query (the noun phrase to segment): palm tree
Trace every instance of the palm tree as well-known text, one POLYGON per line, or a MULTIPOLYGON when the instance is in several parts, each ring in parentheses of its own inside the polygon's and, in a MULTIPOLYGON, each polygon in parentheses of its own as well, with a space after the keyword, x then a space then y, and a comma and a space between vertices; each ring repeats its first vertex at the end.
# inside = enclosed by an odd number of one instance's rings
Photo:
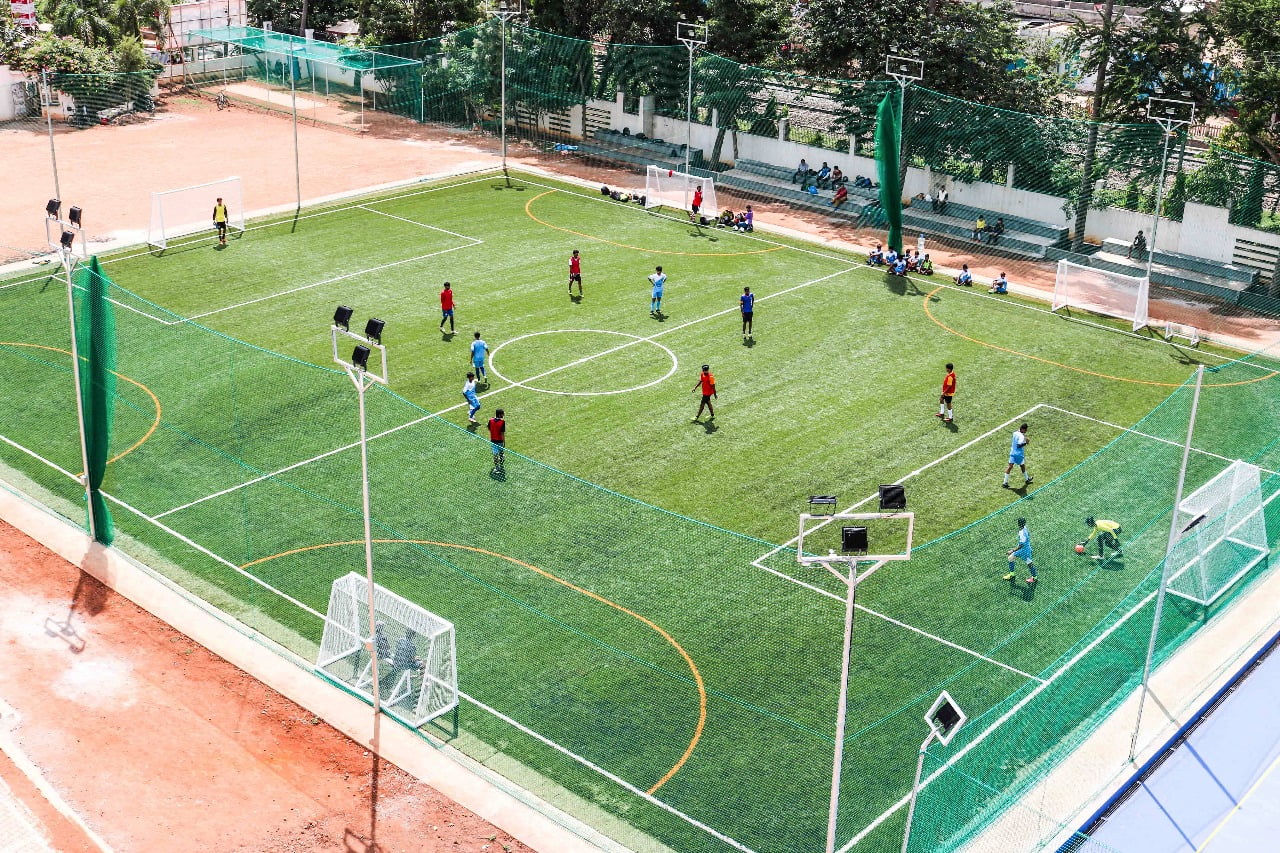
POLYGON ((142 27, 153 27, 157 36, 157 48, 163 48, 164 30, 168 22, 170 6, 169 0, 115 0, 113 17, 117 28, 122 36, 141 36, 142 27))
POLYGON ((118 33, 110 0, 41 0, 41 17, 52 24, 54 33, 59 36, 72 36, 91 46, 112 47, 118 39, 118 33))

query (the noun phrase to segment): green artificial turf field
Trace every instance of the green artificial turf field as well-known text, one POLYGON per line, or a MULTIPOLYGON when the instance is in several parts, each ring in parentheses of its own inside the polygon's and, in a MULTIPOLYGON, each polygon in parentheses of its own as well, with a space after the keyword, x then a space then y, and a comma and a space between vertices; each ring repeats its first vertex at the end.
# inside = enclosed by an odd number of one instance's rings
MULTIPOLYGON (((313 651, 332 580, 363 565, 355 389, 332 364, 328 325, 336 304, 385 320, 391 390, 369 394, 370 473, 378 581, 456 623, 462 705, 455 729, 431 729, 518 782, 592 821, 604 813, 675 849, 814 850, 822 845, 831 772, 844 611, 842 583, 820 568, 797 565, 791 543, 808 494, 838 494, 841 508, 866 504, 879 483, 904 482, 916 523, 916 559, 889 566, 859 591, 839 836, 843 844, 883 816, 865 843, 895 850, 925 710, 944 686, 974 720, 1052 678, 1060 659, 1137 588, 1164 551, 1158 520, 1171 504, 1186 406, 1166 404, 1148 430, 1124 431, 1185 384, 1196 363, 1224 364, 1223 354, 1190 352, 1096 319, 1075 323, 1034 304, 951 287, 948 279, 891 279, 853 254, 769 234, 708 229, 541 177, 477 175, 256 223, 222 250, 203 234, 160 252, 130 251, 103 258, 118 324, 117 404, 107 484, 123 547, 298 650, 313 651), (492 353, 479 419, 505 408, 509 449, 504 473, 493 472, 483 426, 469 431, 461 391, 473 331, 481 332, 492 353), (1071 551, 1089 513, 1115 513, 1129 530, 1125 560, 1102 566, 1071 551), (1029 518, 1043 578, 1037 587, 1001 581, 1018 514, 1029 518), (1012 430, 1029 422, 1031 487, 1000 488, 1012 430), (716 417, 695 420, 697 368, 707 362, 717 378, 716 417), (945 361, 960 375, 954 424, 934 417, 945 361), (441 333, 438 291, 447 279, 457 295, 457 334, 441 333), (737 306, 744 285, 757 294, 754 337, 743 338, 737 306), (648 274, 661 264, 669 275, 661 316, 651 316, 648 274), (570 250, 582 251, 585 297, 565 292, 570 250)), ((79 464, 63 286, 54 278, 28 275, 0 287, 16 332, 0 348, 9 377, 6 437, 63 469, 63 474, 8 446, 3 460, 63 511, 75 515, 79 464)), ((1275 401, 1271 365, 1250 363, 1207 378, 1206 395, 1244 393, 1275 401)), ((1206 435, 1190 469, 1203 481, 1240 453, 1236 425, 1223 436, 1206 435)), ((1277 461, 1265 433, 1275 402, 1261 402, 1256 429, 1268 468, 1277 461)))

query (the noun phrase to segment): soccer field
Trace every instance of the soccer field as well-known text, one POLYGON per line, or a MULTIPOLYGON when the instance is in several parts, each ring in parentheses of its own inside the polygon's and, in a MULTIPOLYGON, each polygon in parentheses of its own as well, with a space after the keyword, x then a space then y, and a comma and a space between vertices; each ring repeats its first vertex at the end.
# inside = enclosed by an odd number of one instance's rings
MULTIPOLYGON (((1205 426, 1189 462, 1189 482, 1202 483, 1236 457, 1276 470, 1280 455, 1271 438, 1280 407, 1274 363, 1184 349, 1096 318, 1064 318, 1035 303, 952 286, 949 278, 892 279, 850 253, 761 231, 747 235, 692 225, 676 211, 649 211, 534 174, 480 174, 252 223, 223 250, 208 235, 104 257, 118 329, 115 419, 107 481, 121 547, 303 655, 314 653, 332 580, 364 566, 355 389, 332 365, 328 325, 337 304, 385 320, 391 390, 369 395, 370 473, 378 581, 456 623, 462 707, 454 727, 431 725, 431 733, 633 846, 771 851, 819 850, 825 833, 844 618, 843 585, 821 569, 798 566, 792 544, 808 494, 838 494, 841 508, 867 509, 879 483, 903 483, 916 518, 916 558, 884 569, 859 591, 838 843, 897 850, 926 708, 944 687, 978 725, 1014 697, 1052 685, 1083 638, 1137 593, 1163 554, 1186 418, 1186 380, 1206 363, 1205 401, 1248 394, 1251 421, 1205 426), (479 420, 505 408, 509 439, 505 475, 492 473, 484 427, 469 429, 461 390, 476 330, 492 352, 479 420), (1087 514, 1113 513, 1127 529, 1124 559, 1102 564, 1074 553, 1087 514), (1032 530, 1041 583, 1001 581, 1020 515, 1032 530), (1012 431, 1028 422, 1030 486, 1000 487, 1012 431), (934 417, 946 361, 959 373, 954 423, 934 417), (716 375, 715 417, 694 420, 700 364, 716 375), (447 279, 457 295, 456 335, 440 332, 439 290, 447 279), (746 285, 757 295, 753 338, 742 336, 737 299, 746 285), (651 316, 648 274, 660 264, 669 276, 660 316, 651 316), (566 293, 571 250, 582 252, 584 297, 566 293)), ((71 475, 81 469, 71 385, 65 287, 49 276, 0 281, 0 301, 18 323, 0 351, 8 375, 4 465, 71 518, 84 511, 71 475)))

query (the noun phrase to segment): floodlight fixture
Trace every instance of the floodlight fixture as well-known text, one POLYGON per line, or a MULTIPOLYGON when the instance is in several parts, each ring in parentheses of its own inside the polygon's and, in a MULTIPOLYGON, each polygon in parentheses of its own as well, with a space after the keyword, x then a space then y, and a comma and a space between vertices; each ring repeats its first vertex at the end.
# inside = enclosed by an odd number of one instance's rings
POLYGON ((892 484, 888 485, 881 485, 878 490, 880 511, 895 511, 906 510, 907 504, 904 485, 899 484, 892 484))
POLYGON ((349 331, 349 326, 353 311, 351 307, 343 305, 339 305, 335 311, 333 319, 335 326, 339 326, 345 331, 349 331))
POLYGON ((57 218, 60 212, 61 200, 54 198, 48 201, 45 209, 48 216, 52 218, 57 218))
POLYGON ((368 370, 368 362, 371 351, 369 347, 362 345, 357 345, 353 350, 351 358, 352 364, 363 372, 368 370))
POLYGON ((66 250, 70 251, 73 247, 76 235, 74 231, 64 230, 61 235, 60 242, 61 247, 66 250))
POLYGON ((82 209, 78 206, 72 206, 69 210, 69 221, 72 226, 77 227, 82 227, 82 209))
POLYGON ((868 528, 864 526, 844 526, 841 530, 841 549, 843 553, 858 554, 864 554, 869 551, 868 528))
POLYGON ((383 320, 376 318, 372 318, 367 321, 364 332, 364 336, 371 341, 377 344, 382 344, 381 338, 385 324, 383 320))
POLYGON ((808 498, 811 514, 818 515, 830 515, 835 513, 838 500, 837 496, 833 495, 810 495, 808 498))

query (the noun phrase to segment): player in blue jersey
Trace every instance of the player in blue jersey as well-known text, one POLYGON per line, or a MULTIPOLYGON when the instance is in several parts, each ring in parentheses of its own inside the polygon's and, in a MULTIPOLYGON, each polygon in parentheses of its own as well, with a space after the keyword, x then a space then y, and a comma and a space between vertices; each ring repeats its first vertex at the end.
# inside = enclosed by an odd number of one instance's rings
POLYGON ((474 372, 467 372, 466 379, 462 391, 464 398, 468 405, 468 419, 471 424, 476 424, 475 414, 480 410, 481 404, 476 392, 476 378, 474 372))
POLYGON ((744 287, 743 295, 739 297, 742 320, 743 337, 745 341, 747 338, 753 339, 752 329, 753 317, 753 311, 755 296, 751 292, 749 287, 744 287))
POLYGON ((481 339, 481 332, 474 332, 474 340, 470 346, 470 352, 473 366, 476 375, 487 385, 487 372, 485 367, 486 357, 488 353, 488 348, 486 342, 481 339))
POLYGON ((1008 465, 1004 474, 1003 487, 1009 487, 1009 475, 1015 465, 1019 466, 1026 484, 1030 484, 1034 478, 1028 474, 1025 462, 1025 449, 1029 441, 1027 434, 1030 425, 1023 423, 1012 435, 1008 465))
POLYGON ((651 316, 658 317, 661 313, 661 303, 667 278, 661 266, 657 266, 654 273, 648 276, 648 280, 652 283, 651 304, 651 316))
POLYGON ((1037 583, 1037 573, 1033 561, 1033 556, 1030 535, 1025 518, 1018 518, 1017 547, 1008 551, 1008 572, 1003 576, 1004 580, 1012 582, 1015 578, 1015 559, 1020 559, 1024 561, 1031 575, 1025 581, 1030 585, 1037 583))

